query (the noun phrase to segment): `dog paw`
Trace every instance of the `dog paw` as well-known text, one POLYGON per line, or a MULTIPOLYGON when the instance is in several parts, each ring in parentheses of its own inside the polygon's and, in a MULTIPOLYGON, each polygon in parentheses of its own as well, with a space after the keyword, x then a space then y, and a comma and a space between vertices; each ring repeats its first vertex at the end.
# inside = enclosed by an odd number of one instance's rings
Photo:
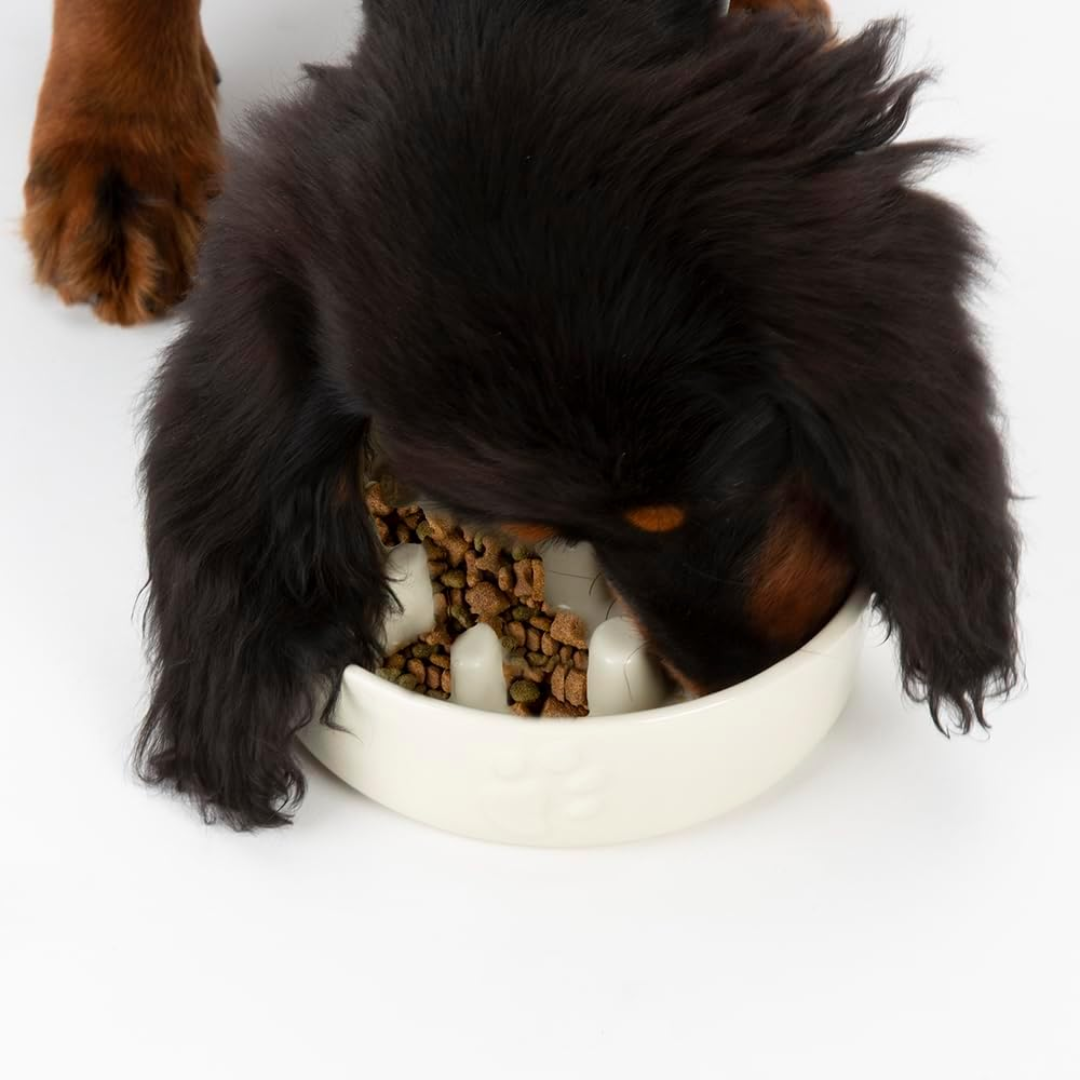
POLYGON ((24 188, 26 207, 22 230, 31 250, 37 281, 54 288, 66 303, 88 302, 103 321, 125 325, 148 321, 181 299, 190 287, 209 199, 214 195, 221 162, 216 110, 216 67, 204 45, 179 88, 163 87, 140 102, 103 102, 68 78, 55 93, 44 87, 35 128, 30 172, 24 188))

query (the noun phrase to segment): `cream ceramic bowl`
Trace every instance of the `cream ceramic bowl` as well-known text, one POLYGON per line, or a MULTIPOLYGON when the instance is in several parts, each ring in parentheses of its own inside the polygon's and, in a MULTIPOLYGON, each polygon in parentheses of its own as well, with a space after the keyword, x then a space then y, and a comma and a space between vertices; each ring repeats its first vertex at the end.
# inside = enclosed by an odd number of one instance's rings
MULTIPOLYGON (((633 712, 574 719, 531 720, 418 696, 357 667, 347 668, 334 718, 341 730, 313 724, 302 732, 301 741, 322 764, 355 789, 401 814, 453 833, 503 843, 561 847, 611 844, 660 835, 710 819, 752 799, 789 774, 823 738, 844 709, 852 690, 863 634, 867 595, 858 591, 807 646, 750 680, 714 695, 633 712)), ((550 588, 583 615, 594 634, 610 631, 620 619, 607 621, 611 606, 591 569, 591 552, 579 550, 572 556, 545 555, 550 588)), ((636 700, 653 702, 647 671, 621 681, 643 690, 636 700)), ((424 564, 416 597, 431 596, 424 564)), ((405 608, 412 609, 407 582, 396 590, 405 608)), ((641 652, 625 653, 639 665, 641 652)), ((416 635, 415 625, 401 639, 416 635)), ((592 649, 590 672, 598 654, 592 649)))

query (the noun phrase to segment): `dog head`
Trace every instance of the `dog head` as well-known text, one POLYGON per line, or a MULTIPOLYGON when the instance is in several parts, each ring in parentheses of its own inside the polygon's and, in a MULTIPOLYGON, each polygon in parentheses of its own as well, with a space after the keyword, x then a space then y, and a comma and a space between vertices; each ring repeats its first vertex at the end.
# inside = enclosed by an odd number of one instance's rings
POLYGON ((805 642, 841 604, 858 575, 897 637, 906 689, 928 703, 939 725, 949 709, 960 730, 983 721, 986 694, 1011 688, 1016 678, 1015 598, 1018 546, 990 376, 964 304, 981 260, 973 229, 956 208, 915 186, 916 175, 950 147, 897 142, 921 78, 895 76, 896 26, 881 23, 840 44, 816 26, 763 16, 718 18, 715 5, 658 3, 632 5, 484 5, 484 14, 377 10, 355 74, 365 102, 355 200, 341 214, 338 291, 347 297, 330 332, 355 357, 348 374, 403 478, 465 519, 593 544, 612 583, 637 616, 656 650, 688 685, 707 691, 745 678, 805 642))

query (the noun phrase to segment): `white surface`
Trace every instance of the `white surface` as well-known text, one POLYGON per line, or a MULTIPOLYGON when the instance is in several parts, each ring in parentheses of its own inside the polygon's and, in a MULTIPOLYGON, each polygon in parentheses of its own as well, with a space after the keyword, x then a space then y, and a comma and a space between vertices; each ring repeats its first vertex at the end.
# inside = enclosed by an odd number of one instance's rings
MULTIPOLYGON (((383 810, 312 766, 310 795, 292 830, 251 837, 203 827, 188 809, 133 785, 124 762, 145 692, 135 602, 144 571, 134 478, 133 408, 169 328, 127 333, 103 327, 33 288, 15 228, 34 98, 47 47, 47 3, 6 3, 0 46, 0 310, 3 328, 0 449, 4 805, 0 841, 0 1074, 22 1080, 83 1077, 239 1080, 256 1077, 580 1077, 1073 1079, 1080 1074, 1080 841, 1080 726, 1077 721, 1077 288, 1076 5, 1060 0, 1024 8, 997 0, 910 0, 910 59, 941 61, 947 73, 922 108, 913 130, 967 134, 983 151, 936 181, 976 211, 1001 261, 984 313, 1010 416, 1028 546, 1023 604, 1030 691, 998 713, 992 739, 942 741, 921 709, 901 704, 890 649, 867 649, 852 707, 800 772, 746 809, 688 833, 623 848, 560 852, 492 846, 447 836, 383 810)), ((223 70, 229 112, 281 81, 296 63, 347 48, 351 0, 206 0, 208 32, 223 70)), ((892 10, 884 0, 835 0, 848 25, 892 10)))
POLYGON ((635 714, 525 722, 506 716, 501 647, 491 627, 475 626, 454 645, 451 658, 470 635, 479 635, 492 649, 485 662, 497 695, 489 712, 422 698, 355 666, 347 669, 333 728, 313 726, 304 731, 303 741, 321 762, 359 791, 414 819, 458 834, 496 842, 551 847, 577 847, 621 843, 664 834, 708 821, 760 795, 795 769, 828 732, 850 697, 862 642, 866 595, 858 593, 806 647, 760 675, 726 691, 635 714))

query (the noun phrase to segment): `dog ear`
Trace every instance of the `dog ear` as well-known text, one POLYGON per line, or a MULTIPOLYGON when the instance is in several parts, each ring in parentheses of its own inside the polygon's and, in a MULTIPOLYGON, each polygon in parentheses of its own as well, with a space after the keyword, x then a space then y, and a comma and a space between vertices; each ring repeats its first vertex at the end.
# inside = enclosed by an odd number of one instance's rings
POLYGON ((786 176, 758 170, 752 200, 763 200, 769 214, 742 213, 741 255, 732 244, 726 266, 741 264, 738 281, 792 418, 796 451, 854 540, 859 567, 891 632, 895 630, 906 691, 929 705, 934 721, 944 729, 950 717, 961 732, 986 723, 984 700, 1015 688, 1019 667, 1015 608, 1020 547, 993 384, 967 304, 984 260, 973 225, 953 205, 916 187, 913 176, 950 147, 930 144, 899 145, 892 141, 903 126, 918 80, 889 80, 896 29, 878 26, 854 42, 830 50, 802 68, 804 101, 815 99, 814 76, 821 74, 825 113, 811 145, 782 160, 786 176))
POLYGON ((149 567, 147 623, 152 665, 152 696, 136 749, 138 769, 146 780, 175 787, 199 803, 208 821, 220 818, 241 829, 282 824, 305 789, 292 738, 307 723, 329 715, 347 664, 373 665, 380 655, 379 632, 390 599, 382 572, 382 550, 363 503, 360 472, 366 422, 341 407, 316 364, 313 304, 297 273, 277 255, 249 253, 235 215, 239 198, 225 195, 224 224, 208 234, 202 262, 203 282, 191 301, 189 324, 167 354, 151 392, 143 473, 149 567))

